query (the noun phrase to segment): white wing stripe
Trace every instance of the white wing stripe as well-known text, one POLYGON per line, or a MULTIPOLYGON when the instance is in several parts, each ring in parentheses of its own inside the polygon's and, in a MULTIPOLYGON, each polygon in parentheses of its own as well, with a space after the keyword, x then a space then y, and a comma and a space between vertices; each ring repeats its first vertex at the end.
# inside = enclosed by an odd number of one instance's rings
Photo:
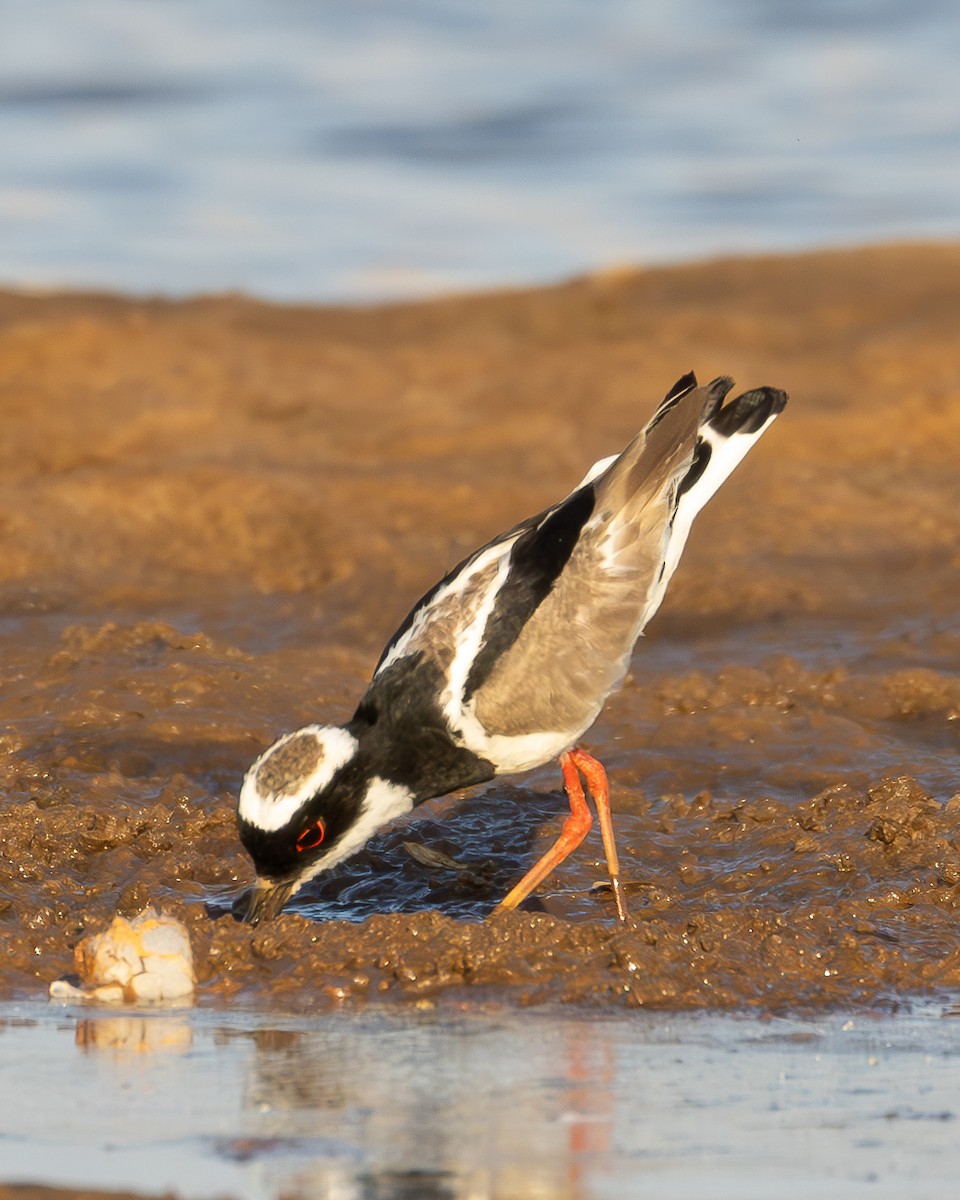
POLYGON ((376 673, 378 675, 399 659, 403 657, 411 641, 419 637, 431 621, 434 610, 452 595, 465 593, 472 578, 502 556, 506 558, 516 538, 507 541, 498 543, 490 547, 467 564, 465 568, 432 596, 429 601, 417 613, 409 628, 397 641, 380 665, 376 673))
MULTIPOLYGON (((509 574, 509 553, 502 553, 497 572, 487 589, 486 594, 476 608, 473 618, 462 629, 458 637, 454 657, 449 668, 447 681, 442 700, 443 710, 453 729, 457 729, 462 721, 463 697, 469 672, 479 653, 488 619, 494 608, 497 597, 509 574)), ((513 546, 514 538, 509 544, 508 549, 513 546)))
POLYGON ((754 443, 766 430, 779 413, 773 413, 764 424, 751 434, 735 433, 729 437, 719 434, 708 425, 701 426, 700 435, 710 446, 711 456, 706 468, 695 484, 681 496, 673 522, 666 532, 663 550, 663 568, 650 587, 640 626, 641 630, 657 611, 682 554, 695 517, 746 455, 754 443))

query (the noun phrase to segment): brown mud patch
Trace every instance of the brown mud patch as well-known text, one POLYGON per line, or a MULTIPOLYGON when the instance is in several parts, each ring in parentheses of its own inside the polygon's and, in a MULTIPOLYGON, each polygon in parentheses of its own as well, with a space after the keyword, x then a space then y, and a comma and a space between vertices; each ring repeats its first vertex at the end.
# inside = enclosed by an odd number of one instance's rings
POLYGON ((63 1188, 26 1183, 0 1184, 0 1200, 144 1200, 145 1196, 152 1195, 157 1196, 159 1200, 175 1200, 172 1193, 139 1193, 90 1189, 63 1188))
POLYGON ((42 995, 83 935, 151 903, 184 916, 193 935, 205 998, 298 1007, 357 998, 554 1000, 667 1007, 870 1003, 960 984, 960 800, 955 768, 960 709, 958 592, 960 497, 960 248, 889 248, 605 275, 557 288, 362 311, 277 308, 238 298, 138 302, 101 296, 0 297, 0 931, 0 996, 42 995), (664 607, 638 648, 633 674, 588 738, 611 772, 632 922, 614 922, 594 836, 539 894, 539 911, 483 919, 563 819, 557 773, 549 768, 425 806, 307 892, 280 921, 251 932, 223 914, 250 872, 235 836, 232 805, 243 770, 274 735, 303 723, 348 716, 385 640, 416 597, 470 548, 566 491, 594 459, 623 446, 676 377, 689 368, 789 390, 789 410, 702 515, 664 607), (403 842, 421 843, 458 860, 460 871, 418 862, 403 842))

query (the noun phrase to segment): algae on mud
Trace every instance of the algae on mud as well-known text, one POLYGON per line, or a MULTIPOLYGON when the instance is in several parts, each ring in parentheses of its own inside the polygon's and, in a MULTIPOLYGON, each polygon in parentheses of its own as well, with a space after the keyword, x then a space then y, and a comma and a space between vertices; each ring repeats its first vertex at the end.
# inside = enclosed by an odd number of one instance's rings
POLYGON ((960 868, 956 764, 960 645, 957 609, 960 411, 960 249, 951 245, 876 249, 604 275, 556 288, 361 311, 285 309, 229 297, 173 303, 94 296, 0 296, 0 612, 2 704, 0 915, 8 951, 0 968, 0 995, 38 995, 69 966, 79 937, 150 903, 180 915, 191 928, 204 995, 302 1005, 360 997, 553 999, 673 1007, 869 1002, 958 983, 960 953, 954 931, 960 868), (424 588, 477 543, 561 495, 591 462, 627 440, 680 371, 772 379, 791 393, 790 409, 702 515, 662 610, 638 648, 628 686, 610 702, 587 742, 608 762, 634 921, 617 929, 590 839, 539 899, 544 910, 482 919, 563 817, 558 777, 547 769, 426 805, 309 891, 296 912, 253 932, 221 915, 250 872, 236 839, 232 806, 242 772, 275 735, 305 722, 349 716, 385 638, 424 588), (460 875, 412 859, 403 842, 424 843, 464 863, 460 875))

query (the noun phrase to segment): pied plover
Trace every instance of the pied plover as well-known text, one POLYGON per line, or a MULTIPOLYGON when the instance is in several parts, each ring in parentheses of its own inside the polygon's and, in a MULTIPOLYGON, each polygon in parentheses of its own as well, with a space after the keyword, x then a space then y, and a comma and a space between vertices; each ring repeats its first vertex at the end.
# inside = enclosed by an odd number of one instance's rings
POLYGON ((583 840, 592 823, 580 775, 596 803, 618 915, 625 919, 606 774, 601 764, 576 745, 627 672, 634 643, 662 600, 695 516, 785 406, 786 393, 764 386, 724 403, 733 381, 724 376, 701 388, 691 372, 671 389, 645 428, 622 452, 596 463, 566 498, 494 539, 459 564, 418 602, 389 641, 353 717, 343 726, 311 725, 284 736, 260 756, 245 776, 238 802, 238 833, 258 872, 255 885, 234 902, 234 915, 251 922, 273 917, 306 882, 360 849, 376 830, 430 798, 540 765, 558 756, 571 809, 558 840, 498 906, 513 909, 583 840))

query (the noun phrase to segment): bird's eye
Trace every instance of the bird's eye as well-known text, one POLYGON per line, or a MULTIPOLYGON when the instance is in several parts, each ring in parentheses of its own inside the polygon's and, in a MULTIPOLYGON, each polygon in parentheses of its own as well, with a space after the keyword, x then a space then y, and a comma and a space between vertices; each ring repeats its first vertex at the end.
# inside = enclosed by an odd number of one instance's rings
POLYGON ((298 853, 316 848, 323 842, 325 835, 325 825, 322 819, 318 818, 315 822, 302 831, 295 842, 298 853))

